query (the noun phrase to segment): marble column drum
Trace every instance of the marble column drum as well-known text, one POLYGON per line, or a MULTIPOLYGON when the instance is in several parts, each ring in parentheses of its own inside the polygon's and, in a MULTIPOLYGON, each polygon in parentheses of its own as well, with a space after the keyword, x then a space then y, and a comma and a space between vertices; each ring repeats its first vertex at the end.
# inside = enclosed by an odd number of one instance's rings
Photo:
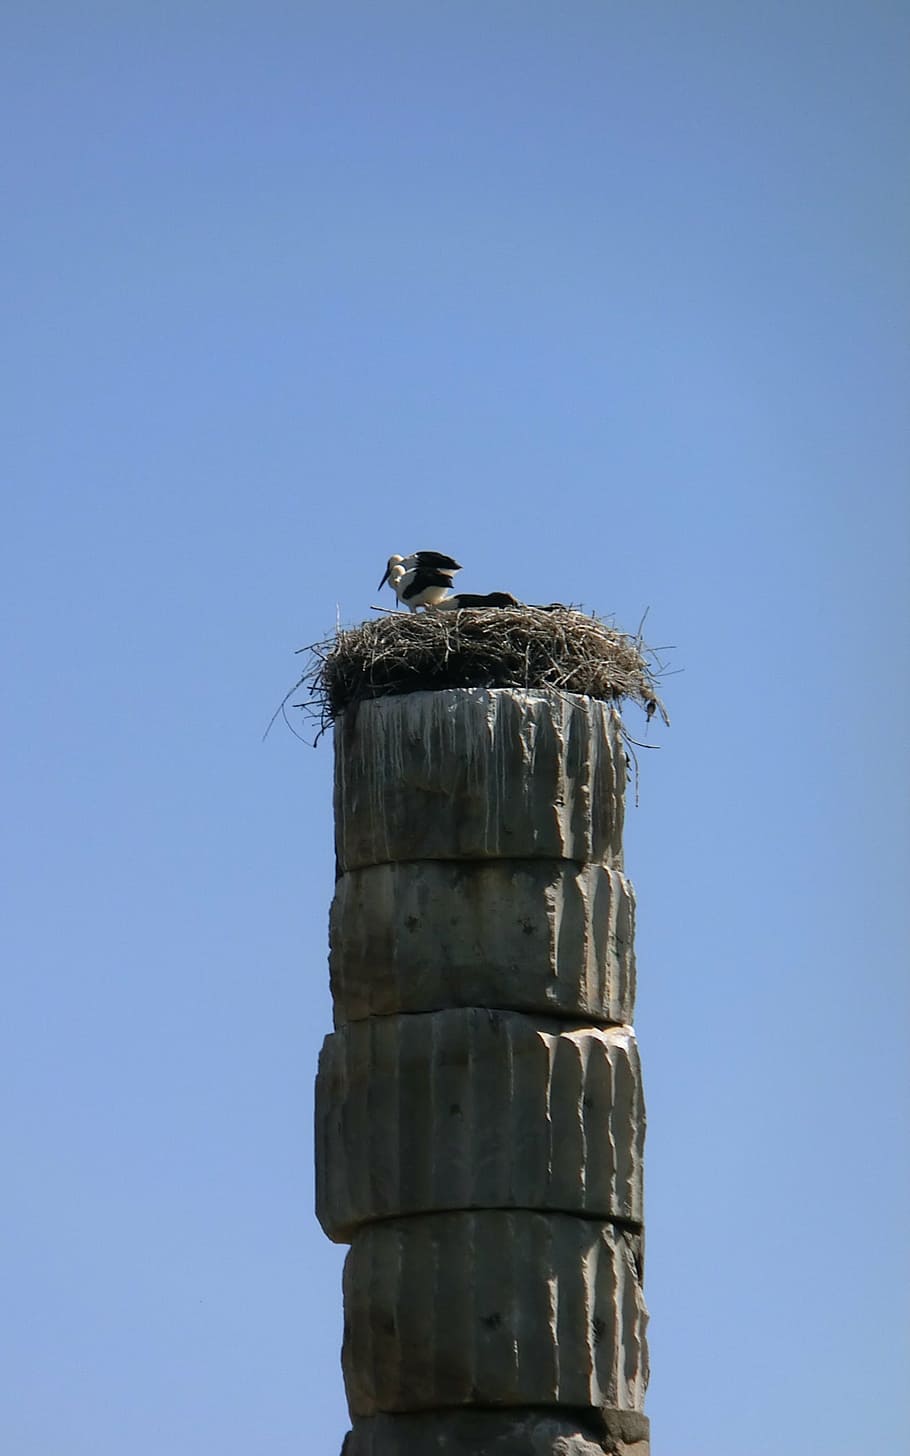
POLYGON ((641 1224, 644 1116, 638 1051, 629 1027, 597 1028, 540 1020, 509 1012, 460 1008, 419 1015, 377 1018, 354 1023, 326 1039, 320 1060, 316 1102, 317 1213, 328 1237, 346 1243, 360 1226, 374 1221, 448 1209, 551 1209, 641 1224))

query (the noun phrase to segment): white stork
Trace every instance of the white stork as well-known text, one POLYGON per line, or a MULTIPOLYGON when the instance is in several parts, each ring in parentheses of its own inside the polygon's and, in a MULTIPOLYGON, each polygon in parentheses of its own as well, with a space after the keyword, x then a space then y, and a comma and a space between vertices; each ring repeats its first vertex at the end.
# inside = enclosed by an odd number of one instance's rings
POLYGON ((424 551, 413 553, 409 556, 392 555, 388 561, 386 570, 380 583, 380 588, 388 581, 394 590, 399 601, 413 612, 419 607, 436 606, 448 596, 453 584, 454 574, 462 568, 453 558, 437 552, 424 551))

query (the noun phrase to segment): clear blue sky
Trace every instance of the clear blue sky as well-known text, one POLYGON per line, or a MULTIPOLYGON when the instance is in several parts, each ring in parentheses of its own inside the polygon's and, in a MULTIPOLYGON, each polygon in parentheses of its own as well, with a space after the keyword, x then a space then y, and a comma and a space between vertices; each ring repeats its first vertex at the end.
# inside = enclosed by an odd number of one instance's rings
POLYGON ((339 1364, 341 1251, 324 1240, 312 1212, 312 1080, 329 1017, 325 928, 333 881, 329 744, 314 751, 264 724, 298 670, 295 648, 369 611, 387 554, 432 546, 458 555, 464 588, 581 602, 674 646, 670 730, 652 730, 626 854, 639 897, 639 1017, 650 1117, 647 1194, 654 1456, 842 1456, 903 1450, 907 1437, 908 780, 910 197, 907 184, 909 11, 899 2, 615 3, 172 3, 9 1, 0 23, 0 145, 3 171, 4 799, 3 1233, 0 1447, 11 1456, 333 1456, 347 1426, 339 1364))

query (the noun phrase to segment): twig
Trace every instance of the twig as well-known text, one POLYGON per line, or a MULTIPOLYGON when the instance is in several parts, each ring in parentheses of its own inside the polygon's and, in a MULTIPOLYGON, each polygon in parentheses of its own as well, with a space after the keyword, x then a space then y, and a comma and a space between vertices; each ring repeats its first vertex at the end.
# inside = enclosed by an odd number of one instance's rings
MULTIPOLYGON (((284 697, 273 714, 262 736, 262 742, 265 741, 278 716, 283 715, 287 724, 288 720, 286 714, 286 705, 289 699, 305 681, 305 677, 301 677, 292 687, 284 697)), ((299 652, 313 649, 298 649, 299 652)))

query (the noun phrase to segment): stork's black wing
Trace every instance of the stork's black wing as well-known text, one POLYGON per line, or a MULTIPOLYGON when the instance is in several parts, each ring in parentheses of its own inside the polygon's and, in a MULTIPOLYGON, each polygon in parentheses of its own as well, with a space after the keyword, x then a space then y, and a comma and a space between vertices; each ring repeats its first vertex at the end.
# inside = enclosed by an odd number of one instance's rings
POLYGON ((425 568, 438 570, 442 569, 451 572, 457 571, 462 569, 459 563, 453 558, 444 554, 433 551, 418 551, 413 554, 413 560, 416 566, 421 569, 425 568))
POLYGON ((452 581, 450 572, 418 567, 413 570, 412 580, 408 582, 399 598, 406 603, 411 602, 429 587, 451 588, 452 581))

